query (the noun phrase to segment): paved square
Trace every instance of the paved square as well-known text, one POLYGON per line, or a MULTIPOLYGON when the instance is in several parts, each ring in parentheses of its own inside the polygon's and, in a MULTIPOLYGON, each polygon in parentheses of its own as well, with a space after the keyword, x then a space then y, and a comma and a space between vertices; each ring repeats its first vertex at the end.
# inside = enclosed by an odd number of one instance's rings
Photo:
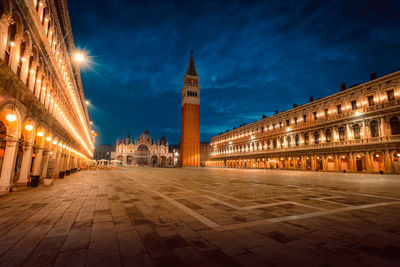
POLYGON ((400 175, 384 175, 304 172, 269 170, 127 168, 113 171, 86 171, 56 181, 54 186, 23 190, 0 197, 0 265, 5 266, 85 266, 287 266, 398 266, 400 262, 400 175))

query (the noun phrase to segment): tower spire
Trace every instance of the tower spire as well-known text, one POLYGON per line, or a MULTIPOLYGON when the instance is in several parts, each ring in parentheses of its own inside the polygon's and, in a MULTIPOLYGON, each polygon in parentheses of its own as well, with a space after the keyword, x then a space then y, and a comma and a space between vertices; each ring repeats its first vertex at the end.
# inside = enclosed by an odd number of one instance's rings
POLYGON ((191 53, 189 63, 187 67, 186 74, 194 76, 198 76, 197 73, 197 71, 194 63, 193 54, 193 50, 191 50, 190 53, 191 53))

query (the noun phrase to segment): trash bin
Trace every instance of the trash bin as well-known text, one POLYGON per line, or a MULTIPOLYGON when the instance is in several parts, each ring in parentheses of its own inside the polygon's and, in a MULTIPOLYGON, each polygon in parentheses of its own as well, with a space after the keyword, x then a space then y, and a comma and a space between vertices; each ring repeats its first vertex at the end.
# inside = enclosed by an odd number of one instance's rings
POLYGON ((39 175, 32 175, 30 178, 30 186, 33 187, 37 187, 39 183, 39 175))

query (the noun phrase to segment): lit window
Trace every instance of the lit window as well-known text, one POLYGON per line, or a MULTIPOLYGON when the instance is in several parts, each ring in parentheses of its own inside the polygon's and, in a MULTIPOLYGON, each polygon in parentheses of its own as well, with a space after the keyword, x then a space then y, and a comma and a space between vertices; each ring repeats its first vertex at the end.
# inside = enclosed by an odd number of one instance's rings
POLYGON ((356 100, 355 100, 351 102, 352 110, 357 110, 357 104, 356 100))
POLYGON ((395 99, 394 90, 389 90, 388 92, 387 90, 387 95, 388 101, 394 101, 395 99))
POLYGON ((373 106, 374 104, 374 96, 372 95, 370 96, 368 96, 368 102, 369 106, 373 106))

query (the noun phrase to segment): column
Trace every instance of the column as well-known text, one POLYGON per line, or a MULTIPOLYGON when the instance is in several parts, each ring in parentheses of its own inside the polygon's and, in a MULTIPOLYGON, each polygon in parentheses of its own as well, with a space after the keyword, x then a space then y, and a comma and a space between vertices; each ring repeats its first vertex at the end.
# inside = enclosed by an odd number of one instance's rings
POLYGON ((371 156, 369 152, 367 150, 366 155, 366 160, 365 158, 366 166, 366 170, 367 172, 371 172, 371 156))
POLYGON ((17 185, 26 186, 29 179, 30 170, 32 159, 32 150, 33 146, 32 144, 28 144, 23 146, 23 154, 21 164, 21 169, 19 178, 17 182, 17 185))
POLYGON ((8 192, 14 169, 15 161, 17 153, 18 141, 16 140, 7 140, 3 159, 3 163, 1 172, 0 181, 0 192, 8 192))
POLYGON ((354 165, 355 164, 354 157, 352 152, 350 152, 349 155, 348 159, 349 163, 349 171, 351 172, 355 172, 356 170, 356 169, 354 165))
POLYGON ((35 176, 39 176, 41 171, 41 165, 43 157, 43 147, 36 147, 35 150, 35 157, 33 169, 32 175, 35 176))
POLYGON ((328 166, 327 157, 324 153, 324 155, 322 155, 322 162, 323 170, 326 171, 328 170, 328 166))
POLYGON ((388 149, 386 149, 385 152, 385 171, 388 173, 394 173, 394 170, 392 162, 392 157, 391 157, 388 149))
POLYGON ((341 171, 341 167, 338 156, 335 152, 334 157, 335 171, 336 171, 340 172, 341 171))
POLYGON ((301 156, 302 166, 302 170, 307 170, 307 165, 306 156, 304 155, 301 156))
POLYGON ((61 156, 61 152, 57 151, 55 151, 56 154, 55 163, 53 175, 53 180, 59 177, 61 156))
POLYGON ((14 46, 11 47, 10 56, 10 66, 13 72, 16 73, 17 73, 19 61, 20 59, 20 48, 22 40, 22 36, 20 34, 16 34, 13 41, 14 42, 14 46))
POLYGON ((20 77, 23 83, 26 84, 27 76, 28 78, 29 66, 29 62, 31 50, 28 48, 26 48, 23 55, 21 56, 25 59, 23 61, 22 59, 21 71, 21 75, 20 77))
POLYGON ((382 137, 387 135, 386 128, 385 119, 386 118, 382 117, 380 119, 380 136, 382 136, 382 137))
POLYGON ((311 166, 312 164, 311 168, 314 172, 316 169, 316 156, 315 155, 311 155, 311 166))
MULTIPOLYGON (((43 166, 40 177, 40 181, 41 179, 42 181, 47 178, 47 174, 48 164, 50 156, 50 151, 45 151, 43 154, 43 166)), ((49 180, 51 180, 50 178, 49 180)))
POLYGON ((36 80, 36 75, 38 63, 36 62, 32 62, 31 67, 31 69, 29 71, 30 73, 28 86, 31 91, 33 92, 34 90, 34 88, 36 80))
POLYGON ((0 57, 3 61, 5 58, 5 54, 8 36, 8 30, 10 23, 14 22, 13 21, 12 18, 5 14, 2 14, 2 16, 0 22, 0 57))

